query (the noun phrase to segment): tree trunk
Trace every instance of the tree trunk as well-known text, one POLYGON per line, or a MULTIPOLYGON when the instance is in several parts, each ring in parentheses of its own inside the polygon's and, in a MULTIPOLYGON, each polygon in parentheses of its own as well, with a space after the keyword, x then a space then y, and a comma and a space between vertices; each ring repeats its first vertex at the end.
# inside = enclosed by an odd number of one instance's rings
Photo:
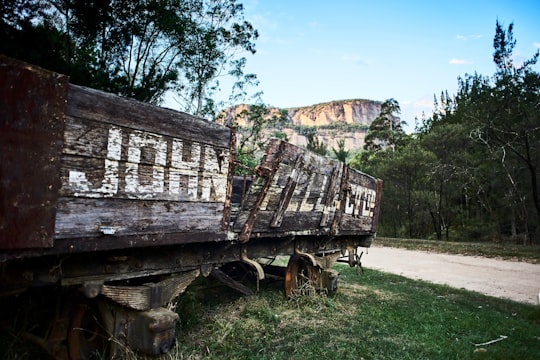
POLYGON ((432 211, 430 211, 430 214, 432 218, 432 222, 434 227, 435 233, 436 231, 437 240, 441 240, 442 238, 442 233, 440 223, 440 217, 437 215, 432 211))

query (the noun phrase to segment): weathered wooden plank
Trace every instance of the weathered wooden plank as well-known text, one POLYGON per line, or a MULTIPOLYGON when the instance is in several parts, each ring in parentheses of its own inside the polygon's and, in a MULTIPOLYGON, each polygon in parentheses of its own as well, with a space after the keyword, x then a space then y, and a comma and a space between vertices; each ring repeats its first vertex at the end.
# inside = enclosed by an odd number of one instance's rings
POLYGON ((62 185, 60 196, 87 197, 95 198, 112 197, 120 199, 163 200, 193 202, 215 202, 224 203, 226 195, 227 173, 212 172, 197 168, 193 170, 142 164, 136 164, 119 161, 109 161, 101 159, 77 157, 66 155, 63 159, 60 171, 62 185))
MULTIPOLYGON (((280 228, 270 227, 271 221, 274 215, 274 211, 268 211, 260 210, 257 215, 257 220, 253 226, 253 233, 258 233, 289 234, 292 232, 298 232, 299 235, 310 233, 324 234, 329 233, 329 228, 318 227, 322 213, 313 211, 309 212, 285 212, 282 221, 280 228)), ((246 214, 242 214, 237 218, 240 223, 246 220, 246 214)))
MULTIPOLYGON (((258 215, 253 228, 259 231, 269 231, 273 233, 293 231, 303 231, 318 228, 327 199, 330 181, 333 171, 335 161, 307 151, 289 144, 272 141, 267 148, 266 154, 261 163, 263 167, 270 168, 279 167, 260 206, 259 212, 262 216, 258 215), (291 225, 284 226, 280 223, 286 218, 318 218, 316 222, 300 223, 292 221, 291 225), (267 212, 274 212, 272 219, 268 224, 267 212), (283 147, 283 158, 277 153, 279 146, 283 147)), ((242 222, 246 220, 245 213, 251 210, 256 199, 260 196, 263 181, 259 177, 251 186, 249 193, 243 204, 242 208, 235 225, 236 232, 240 229, 242 222)))
MULTIPOLYGON (((208 246, 209 243, 224 242, 227 240, 227 234, 223 232, 215 232, 215 230, 206 229, 206 231, 202 230, 196 231, 160 233, 146 233, 131 235, 126 235, 118 236, 101 234, 85 238, 75 237, 55 239, 55 246, 51 249, 47 249, 47 254, 60 254, 82 252, 106 251, 118 249, 145 248, 168 245, 173 246, 197 243, 197 246, 208 246)), ((26 255, 38 256, 43 254, 43 248, 41 252, 32 254, 28 253, 26 255)))
POLYGON ((284 214, 290 202, 302 172, 304 165, 304 158, 303 154, 300 154, 297 159, 295 163, 289 176, 286 184, 281 192, 277 206, 270 224, 270 227, 279 227, 283 219, 284 214))
POLYGON ((121 286, 103 285, 99 287, 100 293, 120 304, 133 309, 144 311, 159 307, 164 307, 168 306, 170 302, 175 300, 201 273, 198 269, 181 274, 178 274, 157 283, 151 283, 140 286, 121 286))
MULTIPOLYGON (((64 136, 64 145, 62 151, 63 154, 78 155, 93 158, 107 158, 108 144, 110 139, 109 134, 110 129, 118 129, 118 126, 112 127, 111 125, 95 121, 71 117, 67 115, 66 120, 64 136)), ((123 145, 117 139, 113 139, 117 142, 116 147, 123 145)), ((111 146, 115 145, 111 143, 111 146)))
MULTIPOLYGON (((256 220, 253 224, 253 232, 260 233, 256 236, 267 236, 280 234, 326 234, 330 235, 351 234, 368 234, 373 231, 373 219, 378 210, 377 205, 377 180, 370 176, 349 168, 334 160, 307 151, 289 144, 282 144, 275 141, 270 143, 261 164, 266 168, 274 168, 279 161, 278 169, 257 214, 256 220), (277 152, 279 145, 282 149, 281 153, 277 152)), ((250 190, 237 219, 234 229, 238 231, 242 223, 247 220, 246 211, 252 208, 254 201, 261 194, 262 184, 257 178, 250 190)))
POLYGON ((68 118, 65 136, 64 158, 61 171, 62 183, 61 195, 68 196, 138 198, 146 199, 150 198, 189 201, 225 201, 230 154, 228 148, 222 148, 154 133, 146 132, 90 121, 68 118))
POLYGON ((378 211, 377 194, 380 190, 376 179, 368 175, 351 170, 347 171, 347 184, 348 188, 344 192, 344 198, 341 203, 342 207, 341 217, 339 225, 336 229, 336 232, 342 232, 358 230, 359 231, 375 231, 373 228, 373 219, 378 211))
POLYGON ((77 155, 95 158, 109 158, 113 150, 123 159, 127 159, 136 146, 141 148, 141 155, 140 162, 152 164, 155 162, 155 153, 163 146, 167 146, 164 159, 169 163, 173 161, 190 162, 205 149, 212 149, 217 155, 230 148, 202 142, 197 142, 190 139, 189 133, 180 133, 175 136, 160 134, 154 131, 141 131, 116 125, 112 125, 92 120, 76 118, 67 116, 64 136, 65 142, 62 150, 64 154, 77 155))
POLYGON ((61 197, 58 202, 58 210, 56 220, 56 238, 72 238, 97 237, 106 234, 118 237, 132 235, 156 234, 157 233, 196 232, 200 231, 207 232, 223 233, 221 226, 223 203, 195 203, 149 200, 151 201, 111 199, 96 199, 67 197, 61 197))
POLYGON ((338 232, 340 234, 355 232, 362 233, 367 233, 372 231, 373 222, 373 218, 368 216, 354 216, 343 214, 341 220, 338 232))
MULTIPOLYGON (((295 172, 296 183, 292 197, 289 203, 292 203, 291 209, 308 204, 321 205, 320 201, 325 201, 328 179, 328 175, 325 168, 316 166, 307 166, 301 171, 295 171, 293 166, 281 164, 276 174, 266 197, 261 206, 262 209, 271 210, 277 210, 282 192, 287 185, 291 173, 295 172)), ((251 187, 248 197, 244 202, 244 208, 250 208, 253 200, 257 195, 260 190, 260 182, 256 181, 251 187)), ((312 207, 305 210, 310 210, 314 207, 312 207)))
POLYGON ((344 168, 343 164, 336 162, 329 182, 328 189, 326 192, 326 198, 324 202, 323 213, 322 218, 321 216, 320 226, 325 227, 332 223, 334 218, 341 191, 341 184, 343 169, 344 168))
POLYGON ((241 283, 235 280, 218 268, 212 269, 211 275, 218 280, 231 288, 236 290, 245 295, 248 296, 254 295, 254 291, 241 283))
POLYGON ((159 107, 95 90, 69 84, 67 115, 88 120, 93 120, 117 126, 121 126, 143 131, 176 137, 183 133, 186 138, 199 142, 227 148, 229 144, 230 134, 230 129, 201 118, 197 118, 191 115, 159 107))
MULTIPOLYGON (((255 197, 256 198, 251 207, 245 212, 249 213, 246 220, 242 223, 242 228, 238 237, 241 243, 245 243, 249 241, 254 222, 257 220, 257 214, 261 208, 267 195, 268 191, 272 185, 276 171, 278 170, 279 160, 274 164, 268 168, 263 169, 259 168, 259 172, 262 174, 259 179, 258 183, 261 187, 255 197)), ((282 147, 280 144, 278 151, 279 152, 282 147)), ((262 273, 260 279, 265 276, 262 273)), ((279 153, 277 158, 279 159, 279 153)))
POLYGON ((69 85, 67 120, 60 178, 62 184, 56 219, 55 235, 58 240, 81 239, 84 243, 71 243, 71 247, 82 251, 91 247, 103 249, 125 246, 126 241, 132 246, 148 246, 144 237, 151 234, 154 245, 218 240, 226 238, 222 223, 230 160, 229 148, 230 130, 191 116, 93 90, 69 85), (198 234, 208 234, 204 238, 198 234))
POLYGON ((64 125, 64 113, 68 82, 67 77, 40 69, 5 57, 0 56, 0 241, 0 249, 32 248, 49 247, 53 246, 55 208, 60 184, 58 177, 64 125))
POLYGON ((284 164, 293 164, 299 153, 304 153, 306 150, 297 147, 283 142, 278 139, 271 139, 268 144, 265 153, 265 155, 261 161, 261 167, 269 167, 277 162, 284 164))

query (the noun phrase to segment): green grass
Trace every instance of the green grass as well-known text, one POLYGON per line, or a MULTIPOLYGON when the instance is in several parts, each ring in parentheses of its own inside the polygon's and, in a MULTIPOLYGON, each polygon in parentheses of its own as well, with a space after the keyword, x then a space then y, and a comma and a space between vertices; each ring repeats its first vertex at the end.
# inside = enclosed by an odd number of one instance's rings
POLYGON ((181 326, 178 345, 170 358, 177 359, 370 359, 537 359, 540 355, 540 308, 485 296, 467 291, 411 280, 398 276, 370 270, 362 274, 355 269, 339 266, 342 275, 339 292, 333 298, 322 294, 287 301, 283 297, 280 286, 266 285, 259 296, 247 297, 224 296, 220 291, 213 296, 200 291, 182 306, 196 306, 200 316, 181 326), (501 335, 509 337, 492 345, 478 346, 473 345, 496 339, 501 335))

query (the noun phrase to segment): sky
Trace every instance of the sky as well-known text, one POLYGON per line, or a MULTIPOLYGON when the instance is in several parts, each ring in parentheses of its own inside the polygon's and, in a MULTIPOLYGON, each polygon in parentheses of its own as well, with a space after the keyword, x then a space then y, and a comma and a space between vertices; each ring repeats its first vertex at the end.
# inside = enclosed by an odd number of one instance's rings
MULTIPOLYGON (((458 77, 476 73, 491 77, 496 70, 492 59, 495 28, 497 19, 506 29, 513 21, 514 25, 513 35, 517 42, 514 52, 516 63, 530 59, 540 47, 540 0, 512 1, 488 0, 419 1, 359 0, 243 0, 245 18, 259 31, 259 38, 256 42, 256 55, 246 54, 247 62, 245 73, 255 73, 260 81, 258 90, 263 92, 262 99, 266 104, 283 108, 305 106, 336 100, 365 99, 383 101, 394 97, 401 106, 401 119, 409 124, 405 130, 414 131, 415 117, 421 118, 422 111, 429 116, 433 109, 433 98, 445 90, 452 96, 458 89, 458 77)), ((540 72, 540 66, 536 64, 535 69, 540 72)))

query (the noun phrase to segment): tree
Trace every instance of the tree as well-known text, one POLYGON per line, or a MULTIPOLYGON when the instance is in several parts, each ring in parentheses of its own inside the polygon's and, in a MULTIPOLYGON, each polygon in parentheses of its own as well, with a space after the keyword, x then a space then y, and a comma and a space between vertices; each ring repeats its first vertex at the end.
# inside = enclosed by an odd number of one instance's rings
POLYGON ((540 164, 540 75, 533 68, 539 56, 538 52, 530 59, 519 64, 513 57, 513 49, 516 43, 512 34, 513 24, 506 29, 496 22, 493 58, 497 69, 492 77, 474 74, 458 79, 458 93, 452 97, 445 91, 434 102, 434 111, 431 117, 423 119, 423 123, 412 137, 393 131, 389 108, 397 109, 393 100, 381 107, 381 114, 371 126, 366 141, 366 151, 356 154, 349 164, 384 180, 379 233, 389 236, 429 237, 433 236, 439 239, 502 239, 509 237, 527 243, 534 233, 538 240, 540 231, 538 169, 540 164))
POLYGON ((332 148, 335 157, 340 161, 347 164, 347 160, 350 154, 350 150, 345 149, 345 141, 344 139, 340 139, 337 143, 338 144, 338 148, 332 148))
POLYGON ((403 136, 404 132, 402 128, 402 123, 397 115, 400 115, 400 107, 398 102, 394 99, 388 99, 381 104, 381 110, 379 116, 374 119, 371 124, 366 135, 364 148, 365 150, 376 151, 389 147, 393 149, 403 136))
POLYGON ((496 73, 490 81, 477 76, 469 76, 462 80, 460 85, 458 110, 472 121, 475 127, 470 136, 479 144, 485 147, 490 157, 498 167, 503 178, 507 180, 506 195, 511 199, 512 209, 507 213, 517 215, 513 210, 517 210, 521 225, 520 230, 525 236, 525 242, 530 233, 535 234, 535 239, 540 240, 540 201, 538 171, 540 164, 540 74, 532 70, 532 66, 537 63, 539 52, 519 66, 513 63, 513 49, 516 43, 513 37, 513 24, 509 25, 506 31, 497 20, 495 33, 493 58, 496 65, 496 73), (535 216, 531 220, 529 212, 530 207, 535 208, 535 216))
POLYGON ((318 136, 316 135, 316 131, 315 129, 311 129, 307 132, 306 136, 307 140, 306 148, 309 150, 321 155, 326 156, 328 152, 327 146, 323 141, 319 140, 318 136))
POLYGON ((69 75, 73 83, 92 87, 153 103, 159 103, 167 91, 175 89, 187 98, 184 109, 201 116, 216 106, 207 95, 212 81, 225 73, 235 77, 239 82, 248 81, 255 83, 254 75, 243 75, 244 60, 238 55, 242 52, 254 53, 257 32, 250 23, 243 20, 243 7, 234 0, 132 0, 92 1, 60 0, 17 2, 12 6, 2 4, 3 9, 16 16, 2 16, 1 36, 2 42, 0 49, 7 55, 23 59, 52 70, 69 75), (34 37, 40 39, 38 46, 39 51, 35 51, 34 37))
POLYGON ((69 62, 66 57, 68 45, 71 40, 67 38, 62 30, 56 28, 54 23, 44 15, 51 7, 43 1, 33 0, 27 1, 16 0, 12 1, 0 1, 0 53, 15 58, 35 64, 67 75, 73 72, 69 62))
POLYGON ((219 88, 219 78, 225 75, 233 77, 236 81, 233 87, 232 97, 235 90, 243 90, 246 84, 257 85, 256 75, 243 73, 246 62, 245 57, 238 57, 241 53, 246 52, 252 54, 256 52, 254 42, 258 37, 258 33, 251 24, 243 19, 243 6, 234 0, 208 0, 198 2, 199 6, 195 7, 192 17, 193 25, 188 33, 189 40, 185 47, 185 53, 181 60, 183 78, 180 79, 176 92, 185 109, 199 116, 214 114, 215 109, 211 106, 204 107, 205 102, 213 104, 209 98, 213 91, 219 88))
POLYGON ((241 112, 237 114, 227 125, 237 128, 238 145, 236 151, 239 164, 235 171, 237 175, 247 174, 252 173, 261 155, 265 148, 268 133, 276 133, 276 128, 280 128, 282 124, 288 120, 288 114, 286 110, 276 110, 261 102, 245 106, 241 112), (244 123, 244 126, 239 125, 244 123))

